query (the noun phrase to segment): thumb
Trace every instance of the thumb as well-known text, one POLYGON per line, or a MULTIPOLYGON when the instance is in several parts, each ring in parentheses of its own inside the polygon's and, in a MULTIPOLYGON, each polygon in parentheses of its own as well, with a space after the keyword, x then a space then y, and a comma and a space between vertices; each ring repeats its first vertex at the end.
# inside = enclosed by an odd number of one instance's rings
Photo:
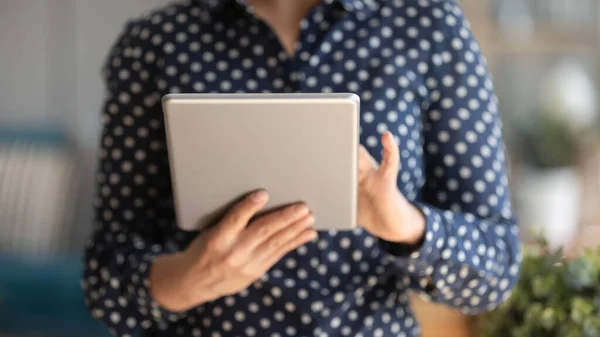
POLYGON ((359 146, 359 151, 358 176, 359 182, 364 180, 368 175, 377 170, 378 166, 376 161, 362 145, 359 146))
POLYGON ((397 179, 398 173, 400 166, 400 158, 399 147, 390 131, 386 131, 382 136, 383 154, 381 164, 379 171, 383 175, 390 178, 397 179))

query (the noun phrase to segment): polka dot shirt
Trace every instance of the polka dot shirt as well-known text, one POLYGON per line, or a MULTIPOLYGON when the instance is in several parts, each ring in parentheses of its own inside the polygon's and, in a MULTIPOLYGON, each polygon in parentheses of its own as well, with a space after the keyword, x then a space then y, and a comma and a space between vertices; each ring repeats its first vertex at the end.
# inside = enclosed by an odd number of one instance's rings
POLYGON ((253 336, 262 337, 307 336, 407 337, 420 335, 420 327, 409 304, 408 291, 413 291, 469 314, 483 313, 497 306, 511 291, 518 275, 521 256, 517 227, 510 202, 498 105, 485 61, 459 6, 451 0, 327 0, 314 7, 303 20, 295 56, 287 55, 273 31, 240 0, 189 0, 171 4, 130 21, 111 49, 103 74, 109 91, 104 111, 97 180, 96 217, 94 232, 86 248, 82 284, 91 313, 116 336, 212 336, 253 336), (361 142, 378 161, 381 157, 380 133, 390 129, 400 144, 401 166, 397 182, 400 191, 426 215, 426 233, 419 247, 407 247, 375 238, 363 230, 320 232, 319 237, 287 255, 259 280, 240 293, 215 300, 182 313, 169 312, 150 297, 148 273, 156 256, 183 250, 195 236, 174 226, 173 201, 160 98, 165 94, 180 92, 232 93, 237 92, 355 92, 361 97, 361 142))

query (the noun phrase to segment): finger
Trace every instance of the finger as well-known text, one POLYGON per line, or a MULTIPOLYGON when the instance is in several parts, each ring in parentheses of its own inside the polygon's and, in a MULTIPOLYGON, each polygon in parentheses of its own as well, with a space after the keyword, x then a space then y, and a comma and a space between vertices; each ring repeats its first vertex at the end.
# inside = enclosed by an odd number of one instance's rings
POLYGON ((367 176, 378 168, 377 162, 375 160, 364 147, 365 146, 359 145, 359 154, 358 173, 359 181, 361 181, 367 176))
POLYGON ((290 247, 290 242, 291 242, 306 230, 311 228, 315 220, 313 215, 308 215, 290 226, 278 232, 269 238, 254 250, 252 254, 258 261, 267 260, 283 250, 284 251, 290 247))
POLYGON ((239 245, 246 254, 251 252, 273 236, 307 217, 311 216, 310 211, 307 205, 303 203, 292 205, 280 210, 276 211, 263 216, 254 221, 243 233, 242 237, 240 238, 239 245))
POLYGON ((317 231, 309 227, 291 239, 283 245, 276 251, 270 255, 267 255, 264 259, 260 261, 262 268, 266 268, 267 270, 277 263, 279 261, 287 254, 295 250, 301 246, 313 240, 317 237, 317 231))
POLYGON ((220 223, 221 230, 233 232, 240 232, 246 227, 251 218, 265 206, 269 198, 268 193, 264 190, 259 190, 247 195, 244 199, 233 206, 220 223))
POLYGON ((383 152, 382 161, 379 170, 384 176, 396 178, 399 170, 400 160, 399 148, 395 141, 391 132, 387 131, 382 135, 383 152))

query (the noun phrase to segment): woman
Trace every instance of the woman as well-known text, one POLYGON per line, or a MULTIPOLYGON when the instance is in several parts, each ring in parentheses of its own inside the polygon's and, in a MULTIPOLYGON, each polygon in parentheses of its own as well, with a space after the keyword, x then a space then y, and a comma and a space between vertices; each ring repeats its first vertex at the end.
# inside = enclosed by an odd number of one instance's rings
POLYGON ((110 94, 107 100, 98 177, 97 219, 94 233, 86 251, 83 285, 92 314, 103 321, 116 336, 130 336, 139 330, 146 336, 420 336, 420 330, 409 305, 407 292, 414 289, 467 314, 481 313, 496 307, 509 294, 518 276, 520 257, 518 229, 511 209, 497 102, 483 56, 458 5, 450 0, 249 0, 187 0, 153 12, 129 23, 110 53, 104 74, 110 94), (298 204, 249 222, 268 199, 268 191, 257 191, 232 209, 217 226, 198 234, 182 232, 175 227, 160 98, 168 92, 355 92, 361 96, 361 138, 359 198, 360 229, 352 232, 314 232, 310 205, 298 204))

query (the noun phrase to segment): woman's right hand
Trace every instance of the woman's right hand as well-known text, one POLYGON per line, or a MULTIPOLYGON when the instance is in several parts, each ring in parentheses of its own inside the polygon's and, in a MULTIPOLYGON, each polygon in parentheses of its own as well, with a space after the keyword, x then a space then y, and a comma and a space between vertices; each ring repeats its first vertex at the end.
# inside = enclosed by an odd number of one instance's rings
POLYGON ((154 263, 150 272, 151 295, 155 301, 165 308, 174 312, 181 312, 210 301, 240 292, 257 280, 285 255, 315 238, 317 234, 313 227, 314 219, 307 205, 302 202, 264 215, 250 222, 253 217, 267 204, 268 194, 264 189, 249 195, 231 209, 217 225, 201 233, 184 252, 159 257, 154 263))

